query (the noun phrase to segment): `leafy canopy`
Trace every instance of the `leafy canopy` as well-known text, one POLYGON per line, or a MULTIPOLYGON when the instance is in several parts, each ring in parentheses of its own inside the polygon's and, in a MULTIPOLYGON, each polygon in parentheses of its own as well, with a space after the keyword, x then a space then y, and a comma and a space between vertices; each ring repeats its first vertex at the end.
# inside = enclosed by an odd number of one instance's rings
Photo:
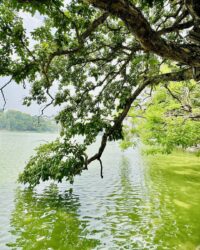
MULTIPOLYGON (((31 88, 30 95, 24 99, 24 105, 30 105, 33 101, 43 106, 42 114, 51 105, 61 107, 56 119, 61 126, 61 135, 55 142, 41 146, 30 160, 19 179, 23 183, 30 183, 33 187, 42 180, 54 179, 60 181, 64 178, 72 182, 75 175, 79 174, 88 167, 91 162, 98 160, 102 169, 101 157, 108 140, 119 140, 124 138, 123 123, 133 105, 142 103, 144 89, 153 89, 155 85, 167 83, 171 81, 183 83, 192 79, 199 79, 198 70, 200 66, 200 49, 198 39, 198 10, 184 1, 162 1, 116 0, 112 1, 98 0, 73 0, 69 1, 59 0, 42 1, 36 0, 2 0, 0 4, 0 73, 2 77, 8 76, 18 84, 30 83, 31 88), (30 32, 26 31, 22 17, 25 13, 41 20, 42 24, 30 32), (87 147, 93 143, 98 135, 102 135, 102 139, 97 153, 92 156, 87 155, 87 147), (160 68, 163 62, 171 66, 171 71, 167 73, 161 72, 160 68), (76 142, 76 136, 82 136, 82 143, 76 142)), ((156 110, 147 110, 156 116, 158 109, 162 109, 156 101, 156 94, 152 101, 156 110)), ((3 99, 5 102, 4 88, 12 81, 8 81, 0 88, 3 99)), ((153 134, 155 125, 148 125, 146 130, 153 134)), ((166 95, 163 102, 168 101, 168 93, 162 93, 166 95)), ((192 145, 187 140, 185 144, 192 145)), ((172 122, 171 127, 177 125, 172 122)), ((176 141, 175 145, 179 145, 176 141)))
POLYGON ((146 153, 170 153, 177 147, 185 149, 189 147, 197 147, 200 141, 199 111, 200 109, 200 85, 194 81, 187 81, 185 82, 170 82, 162 86, 157 87, 154 91, 154 93, 148 93, 152 90, 148 90, 144 95, 144 102, 142 106, 138 106, 138 102, 130 109, 129 115, 131 118, 132 129, 128 128, 124 129, 124 142, 122 143, 122 147, 132 146, 134 142, 132 138, 139 136, 147 146, 146 153))

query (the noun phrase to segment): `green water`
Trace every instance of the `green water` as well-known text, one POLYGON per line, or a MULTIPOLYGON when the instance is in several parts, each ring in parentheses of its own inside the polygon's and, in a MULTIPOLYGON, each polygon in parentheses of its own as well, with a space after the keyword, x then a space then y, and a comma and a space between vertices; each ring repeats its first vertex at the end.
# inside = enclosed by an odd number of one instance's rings
MULTIPOLYGON (((117 144, 110 143, 103 157, 104 169, 104 179, 100 179, 99 174, 100 170, 98 163, 94 163, 83 175, 77 178, 73 186, 66 183, 58 184, 51 182, 40 185, 32 191, 16 183, 17 175, 23 168, 29 157, 33 152, 33 148, 40 143, 54 139, 56 135, 46 134, 0 132, 0 250, 14 249, 35 250, 70 250, 99 249, 103 250, 134 249, 167 249, 200 250, 200 159, 189 154, 177 153, 171 156, 152 156, 145 160, 138 148, 129 150, 125 153, 120 151, 117 144)), ((95 153, 98 143, 89 149, 95 153)))

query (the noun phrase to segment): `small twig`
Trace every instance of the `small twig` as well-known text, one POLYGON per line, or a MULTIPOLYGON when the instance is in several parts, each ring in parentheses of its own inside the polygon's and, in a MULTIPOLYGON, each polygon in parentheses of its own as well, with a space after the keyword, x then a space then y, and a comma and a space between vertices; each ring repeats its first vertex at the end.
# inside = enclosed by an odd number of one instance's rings
POLYGON ((25 80, 21 80, 23 81, 23 88, 26 89, 26 85, 25 80))
POLYGON ((7 104, 5 96, 3 89, 10 84, 13 79, 13 77, 11 77, 11 79, 0 88, 0 91, 4 102, 2 110, 4 111, 5 110, 6 102, 7 104))
POLYGON ((178 96, 173 93, 168 86, 167 82, 164 86, 172 97, 175 99, 182 105, 182 101, 180 100, 178 96))
POLYGON ((50 106, 53 104, 53 100, 52 99, 50 103, 49 101, 48 105, 47 103, 43 109, 42 107, 41 114, 39 117, 43 116, 44 115, 44 111, 50 106))
POLYGON ((52 100, 44 106, 41 111, 41 113, 38 117, 38 124, 40 122, 40 118, 44 115, 44 111, 50 106, 52 105, 55 99, 53 97, 49 92, 49 88, 48 90, 47 88, 46 93, 50 98, 52 100))
POLYGON ((98 158, 98 160, 100 163, 100 175, 103 180, 103 166, 102 162, 100 158, 98 158))

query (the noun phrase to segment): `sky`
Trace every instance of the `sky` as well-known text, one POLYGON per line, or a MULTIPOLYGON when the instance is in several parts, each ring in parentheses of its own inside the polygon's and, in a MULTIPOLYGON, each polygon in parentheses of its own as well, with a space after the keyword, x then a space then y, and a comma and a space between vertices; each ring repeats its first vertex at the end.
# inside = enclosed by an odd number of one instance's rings
MULTIPOLYGON (((41 106, 40 106, 35 103, 34 103, 29 107, 23 105, 23 99, 28 95, 30 88, 28 83, 26 83, 26 89, 24 89, 22 85, 19 85, 14 82, 11 82, 4 90, 5 97, 6 99, 6 103, 5 110, 18 110, 22 112, 28 113, 32 115, 41 115, 41 111, 45 104, 41 106)), ((21 12, 23 11, 19 12, 19 16, 23 19, 23 23, 25 30, 26 28, 27 36, 31 38, 30 33, 35 29, 38 27, 42 26, 44 18, 38 13, 37 13, 33 16, 26 12, 21 12)), ((50 116, 54 115, 58 113, 59 109, 52 106, 50 106, 46 109, 45 110, 44 115, 46 116, 50 116)), ((9 79, 10 78, 0 77, 0 87, 4 85, 9 79)), ((2 109, 4 104, 3 98, 0 94, 0 110, 2 109)), ((34 46, 34 41, 30 38, 30 46, 34 46)), ((64 4, 69 4, 71 0, 64 0, 64 4)), ((56 86, 52 88, 51 92, 56 92, 56 86)))
MULTIPOLYGON (((5 97, 7 102, 6 105, 5 110, 12 109, 17 110, 34 115, 40 115, 42 107, 36 104, 33 104, 29 107, 22 105, 23 101, 23 99, 29 92, 28 82, 26 85, 28 89, 24 89, 22 85, 18 85, 14 82, 11 82, 4 90, 5 97)), ((36 28, 42 25, 43 21, 43 18, 38 14, 34 14, 36 15, 32 16, 28 13, 21 12, 18 14, 22 17, 24 25, 25 28, 28 36, 29 36, 31 31, 32 31, 36 28)), ((49 116, 54 115, 58 112, 52 107, 49 107, 49 108, 45 110, 45 115, 49 116)), ((4 85, 9 79, 10 78, 0 77, 0 86, 4 85)), ((3 105, 3 99, 1 95, 0 97, 0 109, 2 109, 3 105)), ((33 46, 33 41, 31 41, 31 42, 33 46)))

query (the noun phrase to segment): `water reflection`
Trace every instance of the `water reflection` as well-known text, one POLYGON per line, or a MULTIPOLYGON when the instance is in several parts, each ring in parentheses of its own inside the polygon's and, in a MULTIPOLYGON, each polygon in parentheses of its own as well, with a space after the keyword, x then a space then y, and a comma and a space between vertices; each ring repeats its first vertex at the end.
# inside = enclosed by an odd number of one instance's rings
POLYGON ((189 157, 186 162, 185 155, 178 158, 159 156, 154 158, 146 167, 138 148, 123 154, 118 154, 117 159, 113 164, 113 156, 107 159, 105 166, 105 178, 101 181, 97 167, 85 173, 74 182, 73 193, 69 191, 70 186, 63 184, 59 186, 53 185, 46 187, 44 191, 18 190, 16 194, 14 211, 11 220, 12 234, 16 240, 8 244, 11 249, 38 250, 74 250, 78 249, 113 250, 123 249, 136 250, 197 250, 200 245, 200 212, 199 208, 200 200, 199 190, 200 186, 200 161, 189 157))
POLYGON ((109 249, 156 249, 153 243, 154 231, 151 225, 151 213, 149 205, 149 191, 147 186, 145 182, 145 176, 144 169, 141 163, 140 158, 133 166, 127 157, 123 157, 122 160, 119 175, 120 173, 120 185, 107 199, 111 201, 115 204, 112 208, 108 207, 106 216, 104 221, 111 232, 112 236, 112 243, 109 249))
POLYGON ((113 193, 106 198, 112 203, 112 206, 107 206, 107 212, 104 218, 105 227, 105 231, 110 231, 112 236, 108 249, 150 249, 161 250, 165 249, 184 250, 196 250, 200 249, 200 222, 199 224, 200 212, 199 208, 200 200, 200 195, 199 191, 200 183, 200 174, 199 170, 200 164, 199 158, 191 163, 191 159, 186 160, 186 156, 181 155, 180 159, 174 159, 171 155, 169 159, 165 156, 161 156, 160 162, 158 157, 145 167, 137 162, 133 165, 129 158, 123 158, 119 171, 120 179, 120 183, 113 193))
POLYGON ((92 249, 100 242, 97 240, 87 238, 87 227, 86 223, 80 221, 78 215, 78 210, 80 205, 78 197, 74 196, 70 191, 60 193, 56 185, 51 185, 40 195, 31 190, 18 190, 16 196, 16 202, 15 209, 12 215, 11 222, 12 231, 11 232, 16 238, 16 242, 7 244, 11 249, 46 250, 57 249, 61 250, 92 249))

